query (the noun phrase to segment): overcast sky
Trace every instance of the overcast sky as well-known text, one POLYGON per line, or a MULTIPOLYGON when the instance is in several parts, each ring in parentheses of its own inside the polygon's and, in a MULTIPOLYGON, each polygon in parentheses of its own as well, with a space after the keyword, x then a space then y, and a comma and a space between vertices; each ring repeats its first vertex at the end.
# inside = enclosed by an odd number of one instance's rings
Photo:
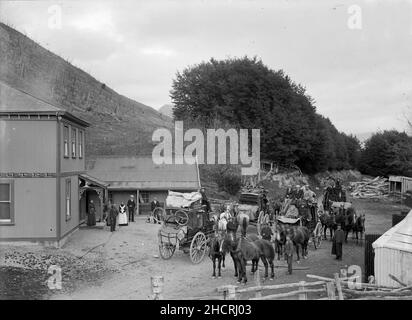
POLYGON ((347 133, 358 133, 395 128, 403 131, 406 127, 405 115, 412 113, 412 1, 357 1, 326 0, 310 1, 207 1, 54 1, 0 1, 0 19, 14 27, 50 50, 60 55, 108 85, 118 92, 157 109, 170 101, 169 93, 176 71, 211 58, 223 59, 227 57, 257 56, 273 70, 283 69, 294 81, 306 86, 308 93, 315 99, 318 112, 330 118, 338 129, 347 133), (60 29, 55 13, 55 4, 61 7, 61 20, 60 29), (361 26, 355 18, 361 13, 361 26))

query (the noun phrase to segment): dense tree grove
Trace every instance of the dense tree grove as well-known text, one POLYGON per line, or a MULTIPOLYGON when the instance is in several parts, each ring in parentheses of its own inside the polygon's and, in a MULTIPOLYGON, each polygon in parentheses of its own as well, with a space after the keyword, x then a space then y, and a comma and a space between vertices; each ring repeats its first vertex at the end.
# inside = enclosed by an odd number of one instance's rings
POLYGON ((360 155, 360 143, 354 136, 349 136, 339 132, 329 120, 316 113, 314 102, 311 97, 306 94, 304 87, 295 83, 282 71, 273 71, 256 58, 240 58, 220 60, 213 59, 185 69, 177 74, 172 86, 171 95, 174 106, 174 116, 176 120, 200 123, 205 128, 215 128, 217 123, 227 123, 236 128, 259 128, 261 132, 261 158, 270 159, 283 165, 296 164, 305 172, 312 173, 330 169, 347 169, 357 167, 360 155))
POLYGON ((359 169, 364 173, 372 175, 377 175, 386 176, 391 174, 394 175, 399 175, 412 176, 412 137, 409 137, 406 133, 393 130, 374 134, 371 138, 366 141, 364 149, 362 152, 360 162, 359 169))

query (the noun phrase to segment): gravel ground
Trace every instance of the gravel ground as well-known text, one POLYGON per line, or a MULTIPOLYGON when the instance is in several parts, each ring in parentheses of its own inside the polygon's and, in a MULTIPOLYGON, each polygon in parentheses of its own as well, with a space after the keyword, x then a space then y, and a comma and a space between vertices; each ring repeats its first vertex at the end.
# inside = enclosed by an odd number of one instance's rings
MULTIPOLYGON (((43 299, 148 299, 151 293, 150 286, 150 276, 162 275, 165 281, 164 288, 164 299, 183 299, 193 297, 217 296, 216 288, 221 285, 236 284, 231 258, 227 255, 226 268, 222 271, 222 279, 212 279, 212 264, 207 256, 199 265, 193 265, 188 255, 178 250, 170 260, 159 259, 157 243, 157 232, 160 225, 145 223, 145 217, 140 217, 128 226, 118 228, 116 232, 111 233, 106 229, 81 229, 73 235, 62 249, 46 249, 39 247, 7 247, 0 261, 0 299, 18 299, 22 298, 43 299), (62 266, 62 290, 49 290, 46 284, 48 267, 53 264, 62 266)), ((286 262, 276 260, 275 280, 265 282, 276 284, 303 281, 310 281, 305 274, 313 274, 329 277, 347 266, 355 264, 363 266, 363 246, 350 239, 348 244, 344 245, 343 261, 336 261, 330 253, 332 244, 329 240, 323 241, 321 248, 316 251, 310 243, 309 250, 309 258, 298 265, 295 261, 294 266, 301 270, 295 270, 292 275, 287 275, 286 262)), ((391 214, 400 212, 400 206, 396 205, 355 199, 354 204, 357 210, 366 214, 366 228, 368 233, 382 233, 391 227, 391 214)), ((248 286, 254 285, 253 275, 248 275, 249 279, 248 286)))

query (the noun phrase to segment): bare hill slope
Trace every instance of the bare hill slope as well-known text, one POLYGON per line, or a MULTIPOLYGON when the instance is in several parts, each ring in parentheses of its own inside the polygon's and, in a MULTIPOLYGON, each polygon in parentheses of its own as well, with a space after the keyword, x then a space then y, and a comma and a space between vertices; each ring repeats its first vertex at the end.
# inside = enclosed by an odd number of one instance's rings
POLYGON ((87 155, 115 154, 130 155, 150 153, 152 149, 151 136, 154 129, 161 127, 172 127, 171 119, 150 107, 130 99, 119 94, 85 72, 69 63, 60 57, 44 48, 21 33, 4 24, 0 23, 0 80, 6 83, 63 108, 92 124, 88 131, 86 146, 87 155))

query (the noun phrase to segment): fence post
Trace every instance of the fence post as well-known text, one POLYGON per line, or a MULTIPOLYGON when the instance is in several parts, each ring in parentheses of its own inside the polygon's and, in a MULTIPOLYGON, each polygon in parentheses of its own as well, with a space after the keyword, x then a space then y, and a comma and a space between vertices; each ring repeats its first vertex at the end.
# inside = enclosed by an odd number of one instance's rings
POLYGON ((334 278, 336 285, 336 286, 338 293, 338 300, 344 300, 342 290, 341 283, 339 278, 339 274, 338 273, 334 273, 334 278))
MULTIPOLYGON (((305 289, 305 281, 300 281, 299 284, 299 291, 304 291, 305 289)), ((299 294, 299 300, 307 300, 307 294, 304 292, 299 294)))
POLYGON ((151 296, 153 300, 162 300, 163 298, 162 292, 163 290, 164 280, 163 276, 152 276, 151 279, 151 286, 152 296, 151 296))
POLYGON ((326 283, 326 288, 329 300, 336 300, 335 289, 335 287, 334 282, 330 281, 329 281, 327 282, 326 283))
POLYGON ((236 298, 236 286, 232 285, 226 285, 228 286, 223 286, 218 288, 218 292, 222 292, 223 294, 223 300, 235 300, 236 298))

